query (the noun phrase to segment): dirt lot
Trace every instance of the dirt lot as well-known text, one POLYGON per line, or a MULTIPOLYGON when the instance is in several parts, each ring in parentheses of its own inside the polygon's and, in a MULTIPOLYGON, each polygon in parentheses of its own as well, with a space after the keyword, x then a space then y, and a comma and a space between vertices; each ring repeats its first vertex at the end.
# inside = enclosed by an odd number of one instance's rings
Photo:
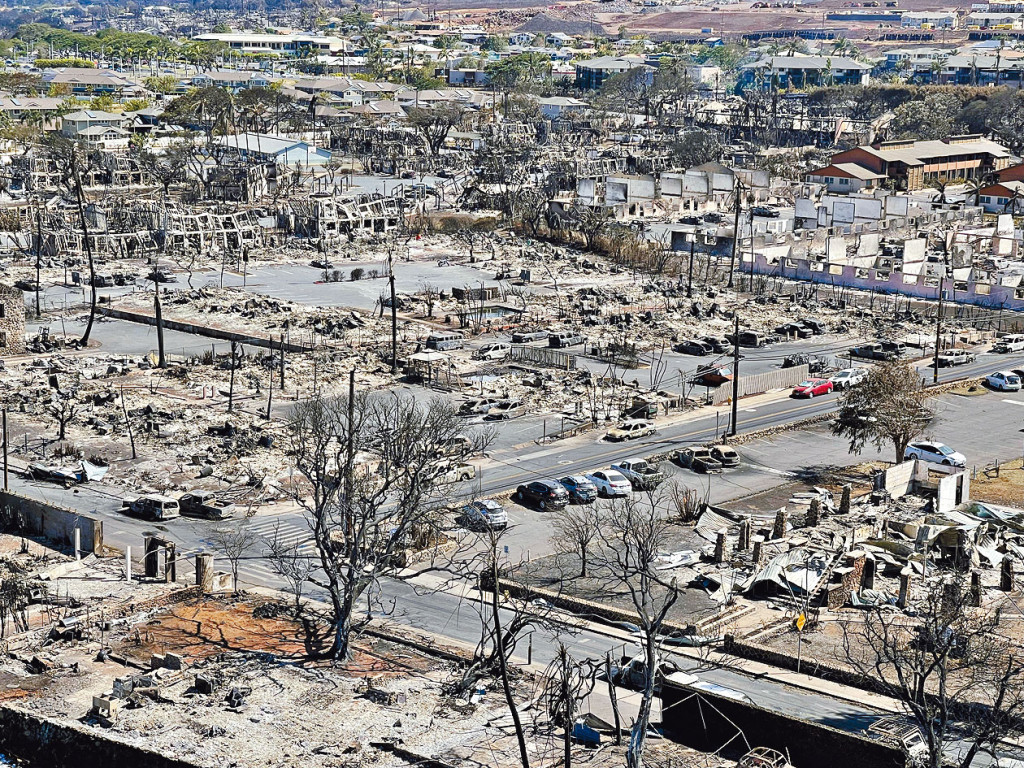
POLYGON ((1021 459, 1014 459, 995 468, 983 471, 979 469, 978 476, 971 479, 971 499, 978 501, 985 501, 1005 506, 1018 507, 1024 506, 1024 472, 1021 459))

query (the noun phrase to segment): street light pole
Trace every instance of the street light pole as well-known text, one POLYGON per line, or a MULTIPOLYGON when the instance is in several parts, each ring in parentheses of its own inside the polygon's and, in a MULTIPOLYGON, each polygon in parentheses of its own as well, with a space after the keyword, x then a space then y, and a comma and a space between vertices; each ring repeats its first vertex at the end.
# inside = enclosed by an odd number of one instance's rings
POLYGON ((739 363, 740 359, 739 348, 739 317, 737 313, 735 320, 735 328, 733 358, 733 378, 731 415, 730 436, 735 436, 737 432, 738 404, 739 390, 739 363))

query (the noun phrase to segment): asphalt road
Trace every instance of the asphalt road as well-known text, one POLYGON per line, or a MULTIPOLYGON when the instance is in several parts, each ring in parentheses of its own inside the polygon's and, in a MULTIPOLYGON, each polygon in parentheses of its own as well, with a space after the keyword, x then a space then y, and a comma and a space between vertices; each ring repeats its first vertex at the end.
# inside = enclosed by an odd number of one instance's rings
MULTIPOLYGON (((632 455, 643 455, 711 440, 724 429, 728 421, 713 411, 661 428, 655 436, 624 444, 608 443, 596 432, 556 444, 495 448, 481 474, 476 490, 488 494, 507 489, 527 479, 587 471, 632 455)), ((673 467, 669 470, 693 484, 707 487, 714 502, 773 486, 811 466, 848 464, 851 460, 843 443, 821 427, 757 440, 740 447, 744 465, 709 479, 673 467)), ((1005 460, 1021 452, 1020 416, 1024 416, 1024 393, 990 393, 970 398, 947 395, 937 398, 939 415, 928 436, 947 442, 979 466, 996 458, 1005 460)), ((132 519, 119 512, 120 499, 88 485, 68 491, 58 487, 11 477, 15 491, 94 514, 104 520, 105 540, 115 547, 133 546, 137 563, 146 531, 158 531, 177 542, 182 555, 215 548, 210 540, 217 523, 180 518, 163 525, 132 519)), ((676 658, 677 664, 707 680, 741 692, 758 704, 849 730, 862 730, 878 713, 864 707, 727 669, 696 670, 693 660, 676 658)), ((392 618, 443 636, 473 642, 479 634, 479 621, 472 607, 443 591, 418 596, 407 583, 387 583, 385 600, 392 618)), ((753 400, 739 403, 741 432, 787 423, 835 409, 837 397, 833 395, 808 400, 753 400)), ((550 522, 543 513, 508 503, 513 528, 508 537, 510 559, 531 551, 535 556, 547 550, 550 522)), ((262 514, 251 521, 259 533, 269 536, 276 529, 311 552, 308 533, 301 515, 293 511, 280 514, 262 514)), ((624 641, 591 632, 558 638, 577 654, 600 659, 608 651, 620 652, 624 641)), ((242 583, 280 588, 281 582, 258 552, 242 565, 242 583)), ((943 373, 943 378, 1024 366, 1024 357, 985 355, 974 365, 943 373)), ((534 642, 534 662, 543 663, 553 658, 556 638, 539 633, 534 642)), ((191 568, 184 562, 178 572, 183 580, 191 578, 191 568)))

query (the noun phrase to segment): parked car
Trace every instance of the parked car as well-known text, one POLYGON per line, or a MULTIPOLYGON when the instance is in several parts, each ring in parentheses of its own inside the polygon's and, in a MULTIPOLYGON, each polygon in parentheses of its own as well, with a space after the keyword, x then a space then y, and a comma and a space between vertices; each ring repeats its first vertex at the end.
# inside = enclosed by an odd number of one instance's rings
POLYGON ((989 374, 986 378, 986 382, 991 388, 1002 391, 1020 391, 1022 387, 1022 382, 1020 376, 1008 371, 1002 371, 989 374))
POLYGON ((593 482, 583 475, 569 475, 558 480, 568 493, 570 502, 581 503, 591 503, 597 500, 598 494, 597 488, 593 482))
POLYGON ((787 322, 775 328, 774 333, 784 337, 796 337, 802 339, 809 338, 813 335, 813 331, 809 328, 798 322, 787 322))
POLYGON ((718 224, 724 222, 724 218, 721 213, 713 212, 708 212, 703 214, 703 218, 704 222, 709 223, 718 224))
POLYGON ((218 499, 215 491, 203 490, 196 490, 182 495, 178 500, 181 515, 200 517, 217 520, 231 517, 235 509, 235 505, 230 502, 218 499))
POLYGON ((904 454, 904 460, 914 459, 951 466, 960 467, 966 467, 966 456, 941 443, 926 441, 910 443, 906 448, 904 454))
POLYGON ((468 481, 476 476, 476 467, 470 464, 462 462, 439 462, 436 466, 433 476, 433 482, 436 484, 449 484, 468 481))
POLYGON ((710 345, 698 340, 689 340, 674 345, 673 350, 677 353, 698 356, 704 356, 712 353, 712 349, 710 345))
POLYGON ((864 732, 867 737, 884 743, 903 752, 907 757, 907 765, 918 766, 923 766, 928 764, 931 752, 923 733, 918 725, 899 715, 889 715, 881 718, 870 725, 864 732))
POLYGON ((991 351, 999 354, 1014 353, 1024 351, 1024 334, 1009 334, 999 339, 993 346, 991 351))
POLYGON ((482 346, 474 353, 474 358, 484 360, 498 360, 506 358, 510 353, 511 349, 511 345, 504 342, 493 342, 482 346))
POLYGON ((547 339, 549 335, 549 330, 533 330, 531 331, 517 331, 512 333, 511 339, 512 343, 521 344, 547 339))
POLYGON ((634 488, 628 479, 618 471, 610 469, 596 471, 586 476, 597 488, 598 495, 606 497, 616 497, 629 496, 634 488))
POLYGON ((503 402, 503 398, 493 397, 472 398, 464 403, 459 407, 459 412, 464 415, 481 414, 485 414, 493 408, 503 402))
POLYGON ((728 468, 738 466, 740 462, 739 454, 732 448, 726 445, 715 445, 710 448, 711 457, 721 463, 723 467, 728 468))
POLYGON ((522 400, 516 399, 512 399, 503 401, 489 409, 483 419, 490 421, 499 420, 506 420, 518 417, 526 413, 526 407, 522 400))
POLYGON ((552 348, 565 348, 584 343, 585 339, 582 335, 574 331, 562 331, 553 333, 548 336, 548 345, 552 348))
POLYGON ((734 349, 733 344, 727 339, 723 337, 712 336, 708 336, 701 339, 703 343, 711 347, 712 351, 717 354, 731 354, 734 349))
POLYGON ((963 349, 951 349, 938 356, 938 365, 942 367, 951 367, 973 363, 977 359, 975 354, 963 349))
POLYGON ((826 326, 821 322, 812 318, 805 318, 798 321, 803 325, 811 330, 814 334, 819 335, 827 332, 826 326))
POLYGON ((737 334, 731 334, 727 337, 729 341, 742 347, 752 347, 757 348, 778 340, 776 337, 750 330, 743 330, 737 334))
POLYGON ((504 530, 508 524, 508 516, 501 504, 494 500, 486 499, 473 501, 463 506, 457 518, 457 522, 466 527, 475 529, 504 530))
POLYGON ((516 501, 522 504, 531 504, 542 510, 550 508, 563 508, 568 504, 569 496, 565 488, 558 481, 545 479, 532 482, 518 486, 515 496, 516 501))
POLYGON ((665 479, 665 475, 645 459, 641 458, 629 458, 612 465, 611 469, 617 471, 629 480, 633 488, 637 490, 652 490, 665 479))
POLYGON ((842 390, 849 389, 862 383, 866 380, 868 373, 867 369, 854 367, 854 368, 843 369, 830 377, 834 390, 842 390))
POLYGON ((732 380, 733 376, 733 372, 731 366, 707 366, 698 368, 692 383, 696 385, 710 387, 719 385, 732 380))
POLYGON ((890 356, 884 359, 897 359, 907 356, 908 352, 906 345, 902 342, 894 341, 882 341, 881 344, 883 352, 890 356))
POLYGON ((607 440, 616 441, 631 440, 655 434, 656 430, 653 424, 644 420, 629 420, 623 422, 618 426, 609 431, 605 436, 607 440))
MULTIPOLYGON (((622 656, 617 663, 610 666, 611 680, 617 685, 633 691, 642 691, 646 689, 648 678, 648 666, 646 658, 642 653, 632 657, 622 656)), ((660 692, 663 680, 669 675, 679 672, 680 668, 673 662, 669 660, 658 659, 655 666, 654 675, 654 689, 656 693, 660 692)))
POLYGON ((791 393, 791 397, 801 397, 812 398, 818 395, 828 394, 832 392, 834 388, 833 384, 830 380, 824 379, 808 379, 795 386, 791 393))
POLYGON ((765 206, 755 206, 750 209, 750 212, 753 217, 772 218, 779 218, 780 212, 773 208, 765 206))
POLYGON ((852 348, 849 353, 853 356, 860 357, 865 359, 882 360, 884 361, 896 359, 906 354, 906 350, 905 345, 899 342, 873 342, 852 348))
POLYGON ((676 451, 674 458, 679 465, 699 473, 712 473, 721 472, 723 468, 722 463, 713 457, 710 449, 703 447, 687 448, 676 451))
POLYGON ((148 519, 161 521, 179 517, 180 513, 180 506, 177 500, 158 494, 150 494, 141 496, 130 502, 128 508, 131 514, 148 519))

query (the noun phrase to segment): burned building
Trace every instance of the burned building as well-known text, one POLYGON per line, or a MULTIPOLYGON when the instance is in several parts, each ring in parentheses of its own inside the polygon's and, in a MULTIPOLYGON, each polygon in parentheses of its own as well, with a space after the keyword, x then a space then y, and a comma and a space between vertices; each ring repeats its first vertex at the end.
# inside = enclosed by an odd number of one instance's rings
POLYGON ((0 355, 9 355, 25 353, 25 302, 23 292, 17 288, 8 285, 0 284, 0 355))

